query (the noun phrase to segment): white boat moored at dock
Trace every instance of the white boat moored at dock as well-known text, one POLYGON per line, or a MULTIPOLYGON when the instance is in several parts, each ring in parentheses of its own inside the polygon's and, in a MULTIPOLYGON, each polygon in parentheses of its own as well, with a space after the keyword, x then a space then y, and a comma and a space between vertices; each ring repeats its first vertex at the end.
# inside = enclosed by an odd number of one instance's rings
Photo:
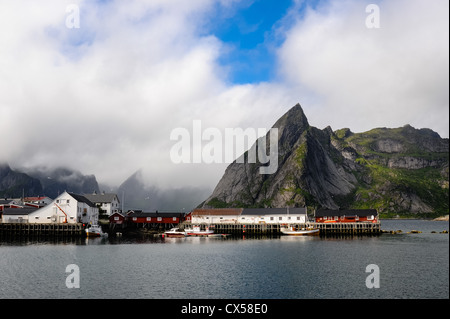
POLYGON ((291 226, 289 227, 285 227, 280 229, 281 233, 285 235, 298 236, 312 236, 319 235, 320 230, 318 228, 310 226, 302 228, 298 228, 291 226))
POLYGON ((109 235, 103 231, 100 225, 91 225, 90 227, 85 229, 85 230, 87 237, 105 237, 109 235))

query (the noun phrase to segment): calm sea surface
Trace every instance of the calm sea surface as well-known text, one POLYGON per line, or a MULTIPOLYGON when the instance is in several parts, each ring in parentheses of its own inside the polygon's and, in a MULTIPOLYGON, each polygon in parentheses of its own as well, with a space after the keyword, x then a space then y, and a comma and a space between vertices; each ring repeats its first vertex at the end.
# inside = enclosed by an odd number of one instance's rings
POLYGON ((219 298, 272 299, 325 298, 449 298, 449 235, 438 232, 449 229, 449 222, 410 220, 382 220, 382 230, 403 230, 402 234, 383 234, 378 237, 327 238, 307 237, 283 237, 267 239, 178 238, 153 240, 97 239, 64 242, 28 241, 0 241, 0 298, 183 298, 219 298), (366 272, 366 267, 372 263, 379 267, 380 288, 368 289, 365 280, 371 273, 366 272), (79 266, 79 288, 67 288, 66 279, 76 273, 66 272, 66 267, 73 264, 79 266), (421 234, 405 234, 411 230, 421 230, 421 234))

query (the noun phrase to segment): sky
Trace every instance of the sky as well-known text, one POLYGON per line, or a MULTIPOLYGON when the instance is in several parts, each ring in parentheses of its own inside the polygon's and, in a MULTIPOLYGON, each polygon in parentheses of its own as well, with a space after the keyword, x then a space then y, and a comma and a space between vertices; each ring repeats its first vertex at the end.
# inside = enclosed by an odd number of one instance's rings
POLYGON ((417 128, 431 128, 443 137, 449 137, 449 3, 445 0, 387 0, 383 1, 339 0, 294 1, 250 0, 141 0, 119 1, 1 0, 0 9, 0 161, 7 161, 13 168, 43 166, 64 166, 79 170, 85 174, 95 174, 99 182, 117 186, 141 167, 146 184, 165 188, 190 186, 215 187, 229 163, 174 163, 169 153, 176 142, 170 139, 171 131, 182 128, 192 133, 195 121, 200 121, 202 129, 214 128, 222 132, 227 128, 269 128, 296 103, 301 103, 310 125, 320 128, 330 125, 334 130, 347 127, 354 132, 362 132, 377 127, 399 127, 409 124, 417 128), (373 11, 366 11, 368 4, 377 4, 379 22, 374 28, 373 11))

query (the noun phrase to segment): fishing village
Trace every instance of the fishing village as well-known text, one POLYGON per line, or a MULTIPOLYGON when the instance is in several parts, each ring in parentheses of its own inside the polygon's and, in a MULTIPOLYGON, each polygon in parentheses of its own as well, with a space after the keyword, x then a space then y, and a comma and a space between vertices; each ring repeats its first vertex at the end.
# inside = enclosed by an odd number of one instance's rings
MULTIPOLYGON (((124 213, 120 208, 120 200, 116 194, 96 194, 82 195, 65 192, 53 200, 47 197, 37 197, 0 200, 0 237, 50 236, 69 237, 90 237, 139 235, 146 235, 166 237, 183 237, 192 236, 215 237, 242 236, 309 236, 313 235, 326 236, 380 235, 384 232, 394 233, 398 231, 382 231, 378 213, 376 209, 333 210, 321 209, 310 211, 305 207, 295 208, 196 208, 189 212, 145 212, 141 210, 130 210, 124 213)), ((411 232, 420 232, 420 230, 411 230, 411 232)))

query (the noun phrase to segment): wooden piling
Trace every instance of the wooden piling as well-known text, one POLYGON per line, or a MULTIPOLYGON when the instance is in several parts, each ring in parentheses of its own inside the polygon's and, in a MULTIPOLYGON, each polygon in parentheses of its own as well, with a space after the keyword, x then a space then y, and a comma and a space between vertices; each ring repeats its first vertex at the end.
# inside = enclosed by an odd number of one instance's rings
MULTIPOLYGON (((319 228, 321 236, 348 235, 348 236, 359 235, 379 235, 381 232, 380 222, 372 223, 374 222, 361 222, 347 223, 349 222, 342 223, 338 222, 334 223, 320 223, 313 222, 306 224, 288 224, 291 226, 298 228, 302 228, 306 226, 311 226, 319 228)), ((253 224, 220 223, 216 224, 209 224, 208 227, 218 234, 230 234, 238 236, 247 235, 253 235, 276 236, 281 235, 281 224, 253 224)), ((200 225, 205 229, 206 225, 200 225)))
POLYGON ((74 224, 44 224, 22 223, 0 223, 0 234, 2 237, 7 236, 23 237, 42 236, 50 236, 54 237, 58 236, 71 237, 80 237, 85 236, 84 228, 82 224, 78 223, 74 224))

